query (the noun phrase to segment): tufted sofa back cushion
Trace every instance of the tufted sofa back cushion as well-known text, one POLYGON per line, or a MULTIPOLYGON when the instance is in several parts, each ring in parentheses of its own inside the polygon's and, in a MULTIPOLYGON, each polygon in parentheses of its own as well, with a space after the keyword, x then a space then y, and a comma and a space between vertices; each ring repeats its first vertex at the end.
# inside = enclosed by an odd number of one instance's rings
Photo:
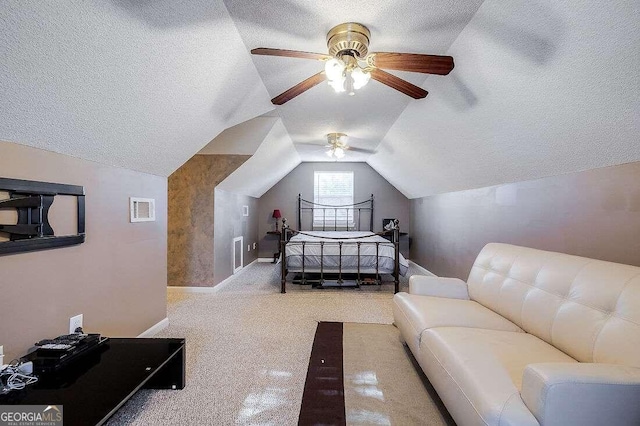
POLYGON ((469 292, 472 299, 507 318, 529 333, 537 336, 581 362, 614 363, 640 367, 640 268, 626 265, 505 244, 491 243, 485 246, 478 256, 473 266, 468 280, 469 292))

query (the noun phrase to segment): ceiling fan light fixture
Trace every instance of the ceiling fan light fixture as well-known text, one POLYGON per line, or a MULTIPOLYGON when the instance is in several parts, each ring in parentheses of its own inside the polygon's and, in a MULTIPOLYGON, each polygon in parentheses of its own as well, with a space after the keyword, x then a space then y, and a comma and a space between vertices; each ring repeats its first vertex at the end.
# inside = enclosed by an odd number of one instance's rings
POLYGON ((327 79, 331 81, 339 79, 343 77, 346 65, 343 61, 337 58, 333 58, 325 62, 325 71, 327 79))
POLYGON ((339 74, 335 73, 335 68, 331 65, 331 71, 326 73, 328 84, 334 89, 336 93, 346 92, 351 96, 355 95, 355 90, 358 90, 365 86, 369 81, 371 77, 370 73, 356 66, 352 68, 347 67, 339 74), (331 74, 335 78, 328 78, 331 74))
POLYGON ((358 65, 358 61, 353 56, 345 54, 341 58, 333 58, 326 61, 325 66, 325 74, 329 85, 333 88, 336 93, 346 92, 351 96, 355 95, 355 91, 363 87, 367 84, 370 78, 370 73, 364 70, 358 65))
POLYGON ((327 147, 330 148, 326 151, 326 155, 332 158, 340 159, 345 156, 345 152, 348 148, 346 144, 347 139, 347 135, 343 133, 338 133, 334 132, 326 135, 328 143, 327 147))
POLYGON ((357 90, 365 86, 370 80, 371 76, 369 72, 365 71, 358 67, 355 67, 351 73, 351 77, 353 80, 353 89, 357 90))
POLYGON ((345 91, 345 86, 346 76, 345 78, 344 76, 339 79, 333 80, 328 80, 328 84, 333 88, 336 93, 340 93, 345 91))
POLYGON ((272 99, 272 104, 281 105, 322 82, 327 79, 336 92, 348 91, 350 95, 373 79, 414 99, 422 99, 428 95, 428 91, 384 70, 393 70, 426 74, 448 75, 454 67, 454 62, 451 56, 434 55, 417 53, 383 52, 369 52, 370 31, 366 26, 352 21, 334 26, 327 34, 327 42, 328 54, 293 50, 266 48, 256 48, 251 50, 251 54, 311 59, 325 62, 325 69, 317 73, 294 86, 272 99), (353 80, 349 82, 344 79, 353 80))
POLYGON ((362 58, 366 56, 368 52, 369 41, 371 36, 369 29, 365 26, 361 24, 353 22, 349 22, 337 25, 330 30, 327 35, 327 46, 330 55, 337 56, 344 52, 352 52, 362 58))
POLYGON ((355 95, 355 93, 354 80, 352 76, 352 72, 348 72, 346 77, 345 86, 345 92, 346 90, 350 97, 351 96, 355 95))
POLYGON ((328 145, 332 147, 337 146, 342 146, 347 143, 346 142, 348 137, 346 134, 337 132, 331 132, 326 135, 327 139, 328 145))

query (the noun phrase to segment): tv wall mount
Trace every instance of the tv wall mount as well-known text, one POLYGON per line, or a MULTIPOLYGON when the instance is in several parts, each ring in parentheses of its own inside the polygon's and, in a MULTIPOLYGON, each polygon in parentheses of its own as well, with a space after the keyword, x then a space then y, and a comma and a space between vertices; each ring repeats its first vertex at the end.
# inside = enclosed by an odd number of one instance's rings
POLYGON ((8 237, 10 241, 0 241, 0 255, 63 247, 80 244, 85 241, 85 195, 83 186, 61 184, 6 178, 0 178, 0 192, 7 192, 10 198, 0 199, 0 210, 14 209, 17 213, 18 218, 15 224, 0 224, 0 236, 8 237), (49 222, 48 217, 49 210, 57 195, 75 196, 77 200, 77 235, 56 236, 49 222))

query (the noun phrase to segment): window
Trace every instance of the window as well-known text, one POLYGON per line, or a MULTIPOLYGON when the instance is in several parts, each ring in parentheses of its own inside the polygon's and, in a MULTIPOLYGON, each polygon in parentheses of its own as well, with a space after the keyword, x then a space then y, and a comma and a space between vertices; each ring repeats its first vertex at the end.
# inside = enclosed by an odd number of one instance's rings
POLYGON ((354 212, 353 208, 354 198, 354 183, 353 172, 314 172, 314 203, 322 205, 314 208, 314 226, 323 226, 350 227, 354 226, 354 212), (331 208, 331 206, 345 206, 341 207, 331 208))

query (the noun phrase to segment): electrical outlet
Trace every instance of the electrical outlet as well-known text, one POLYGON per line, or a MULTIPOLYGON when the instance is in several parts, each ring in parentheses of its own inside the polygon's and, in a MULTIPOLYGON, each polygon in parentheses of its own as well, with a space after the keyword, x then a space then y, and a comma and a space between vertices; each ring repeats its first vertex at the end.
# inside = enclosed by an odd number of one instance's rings
POLYGON ((82 328, 83 324, 83 314, 80 314, 70 318, 69 325, 69 334, 75 333, 75 331, 78 327, 82 328))
POLYGON ((248 243, 247 249, 248 253, 251 249, 251 247, 248 243))
POLYGON ((255 241, 253 244, 253 249, 255 250, 257 246, 257 244, 255 241))

